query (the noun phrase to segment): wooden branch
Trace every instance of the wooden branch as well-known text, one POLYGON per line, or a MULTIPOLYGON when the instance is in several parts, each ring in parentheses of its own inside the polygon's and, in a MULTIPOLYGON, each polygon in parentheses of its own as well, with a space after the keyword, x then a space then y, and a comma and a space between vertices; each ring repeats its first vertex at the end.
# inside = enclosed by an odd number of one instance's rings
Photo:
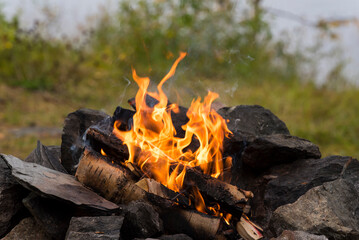
POLYGON ((195 239, 220 239, 218 237, 220 230, 221 226, 221 222, 220 218, 204 214, 191 210, 186 210, 173 207, 171 208, 160 208, 160 216, 164 223, 165 228, 168 232, 173 233, 185 233, 194 238, 195 239))

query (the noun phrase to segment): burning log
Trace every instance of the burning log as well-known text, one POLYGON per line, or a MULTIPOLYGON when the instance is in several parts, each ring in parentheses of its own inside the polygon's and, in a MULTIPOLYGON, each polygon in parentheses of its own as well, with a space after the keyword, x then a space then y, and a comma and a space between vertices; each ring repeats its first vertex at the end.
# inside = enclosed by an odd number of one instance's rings
POLYGON ((191 210, 187 210, 176 208, 162 208, 160 211, 160 215, 164 222, 166 230, 172 233, 185 233, 197 239, 212 239, 216 238, 216 235, 220 235, 221 226, 221 222, 220 218, 208 215, 191 210))
POLYGON ((86 133, 86 137, 90 142, 91 147, 97 152, 101 152, 101 148, 108 155, 112 157, 121 161, 128 159, 129 155, 128 148, 124 145, 122 141, 113 135, 112 136, 112 132, 106 132, 101 130, 97 128, 89 128, 86 133))
POLYGON ((227 211, 240 217, 243 212, 243 210, 246 206, 248 199, 253 197, 253 193, 249 191, 245 191, 237 188, 237 187, 230 184, 224 182, 220 180, 204 174, 198 170, 194 168, 186 168, 186 174, 184 180, 184 186, 189 186, 193 185, 197 186, 200 192, 214 201, 220 204, 227 211))
POLYGON ((136 177, 129 170, 122 166, 111 162, 104 157, 94 151, 90 151, 86 148, 80 160, 80 162, 77 171, 75 175, 78 180, 87 186, 93 189, 109 200, 115 203, 128 203, 134 200, 145 199, 145 193, 142 189, 135 185, 136 181, 136 177))
POLYGON ((86 148, 82 156, 75 176, 76 176, 78 180, 87 186, 93 189, 110 201, 117 203, 125 204, 135 200, 148 200, 151 202, 162 201, 166 199, 171 201, 170 205, 173 205, 175 201, 179 205, 189 206, 189 200, 183 196, 167 188, 154 180, 145 178, 137 182, 137 178, 130 170, 125 167, 110 161, 108 158, 86 148), (149 200, 148 196, 150 194, 158 197, 153 200, 149 200))

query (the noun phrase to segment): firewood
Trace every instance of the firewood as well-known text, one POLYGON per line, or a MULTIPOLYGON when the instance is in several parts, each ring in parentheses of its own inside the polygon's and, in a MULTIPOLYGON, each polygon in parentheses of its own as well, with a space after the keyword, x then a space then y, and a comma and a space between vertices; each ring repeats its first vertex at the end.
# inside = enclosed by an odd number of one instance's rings
POLYGON ((128 159, 129 155, 128 149, 126 145, 123 144, 123 142, 110 132, 101 130, 98 128, 89 128, 87 131, 86 135, 86 139, 88 139, 92 148, 97 152, 100 152, 102 148, 104 152, 108 155, 120 161, 124 161, 124 160, 128 159))
POLYGON ((160 215, 162 220, 163 220, 166 231, 173 233, 184 233, 196 239, 214 239, 218 236, 221 229, 221 222, 220 218, 208 215, 191 210, 187 210, 171 207, 173 208, 160 208, 160 215))
POLYGON ((107 157, 101 155, 90 149, 85 149, 80 161, 76 174, 78 180, 112 202, 120 204, 126 204, 135 200, 145 200, 151 203, 158 202, 172 206, 178 204, 189 207, 189 200, 184 196, 169 189, 152 179, 143 179, 139 181, 135 175, 127 168, 113 162, 107 157))
POLYGON ((153 194, 168 200, 174 201, 184 206, 189 206, 190 204, 189 199, 180 194, 169 189, 160 183, 156 181, 153 179, 148 178, 144 178, 139 181, 135 184, 138 186, 142 189, 148 193, 153 194))
POLYGON ((75 176, 80 182, 91 188, 107 199, 115 203, 128 203, 134 200, 145 199, 145 192, 135 184, 136 182, 136 177, 127 169, 119 164, 113 163, 106 157, 86 148, 80 160, 75 176))
MULTIPOLYGON (((249 198, 253 197, 253 193, 241 190, 232 185, 204 174, 199 170, 187 167, 184 182, 185 187, 196 184, 201 193, 206 195, 212 200, 218 203, 230 212, 240 217, 247 202, 249 198)), ((128 149, 120 140, 113 135, 109 135, 98 129, 89 128, 87 135, 92 141, 92 146, 96 146, 102 148, 111 159, 115 161, 123 161, 128 159, 128 149)), ((133 166, 137 172, 136 166, 133 166)), ((137 152, 141 152, 139 148, 137 152)))
POLYGON ((243 238, 246 240, 258 240, 263 238, 263 236, 261 232, 263 231, 261 228, 249 220, 246 216, 243 216, 239 219, 241 220, 237 222, 236 229, 237 231, 241 236, 243 238))
POLYGON ((249 191, 245 191, 238 188, 237 187, 210 176, 204 174, 199 170, 195 168, 186 168, 186 174, 184 180, 184 187, 193 185, 197 186, 200 192, 207 197, 212 200, 220 204, 226 211, 239 217, 242 215, 243 209, 246 205, 248 198, 253 197, 253 193, 249 191))

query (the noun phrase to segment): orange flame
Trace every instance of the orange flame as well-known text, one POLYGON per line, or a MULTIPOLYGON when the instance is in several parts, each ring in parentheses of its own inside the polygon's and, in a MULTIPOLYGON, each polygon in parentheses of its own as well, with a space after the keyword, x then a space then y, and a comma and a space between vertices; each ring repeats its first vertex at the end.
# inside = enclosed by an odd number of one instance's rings
POLYGON ((120 122, 115 122, 113 132, 129 148, 129 158, 126 162, 138 165, 144 173, 149 175, 167 187, 178 192, 181 190, 186 172, 186 167, 194 167, 198 166, 202 169, 204 173, 216 178, 220 176, 226 163, 231 163, 227 160, 223 165, 222 154, 222 145, 224 137, 230 133, 225 121, 218 113, 211 108, 211 104, 219 95, 213 92, 209 92, 202 103, 200 98, 193 100, 187 114, 189 121, 181 127, 185 130, 185 135, 183 138, 175 137, 176 131, 172 123, 171 112, 179 112, 178 105, 174 104, 168 105, 168 100, 162 89, 163 84, 171 77, 173 76, 179 63, 186 55, 186 53, 181 52, 179 57, 175 62, 168 73, 157 86, 157 92, 149 92, 148 90, 150 79, 146 77, 139 77, 134 69, 132 69, 133 78, 140 87, 135 97, 136 107, 136 112, 133 118, 133 127, 128 131, 124 131, 119 129, 120 122), (200 146, 195 151, 185 150, 192 142, 192 138, 198 139, 200 146), (159 101, 153 108, 146 105, 146 94, 154 98, 159 101), (141 149, 141 151, 136 151, 136 149, 141 149))

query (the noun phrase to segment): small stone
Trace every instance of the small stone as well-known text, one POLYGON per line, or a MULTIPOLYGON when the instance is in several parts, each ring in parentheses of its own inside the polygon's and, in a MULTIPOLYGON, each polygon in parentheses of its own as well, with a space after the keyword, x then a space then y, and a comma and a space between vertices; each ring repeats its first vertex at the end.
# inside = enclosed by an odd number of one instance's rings
POLYGON ((74 217, 71 219, 69 228, 66 235, 66 240, 98 240, 102 239, 111 240, 116 240, 120 239, 120 232, 123 222, 124 217, 120 216, 100 216, 98 217, 74 217))
POLYGON ((46 235, 42 228, 36 222, 32 217, 31 217, 23 219, 17 226, 16 226, 3 238, 1 239, 6 240, 20 240, 18 239, 25 240, 51 240, 51 238, 47 236, 46 235))
POLYGON ((284 230, 282 234, 279 237, 275 238, 271 238, 271 240, 328 240, 328 238, 323 235, 316 235, 301 231, 294 231, 284 230))
POLYGON ((163 230, 163 225, 162 221, 159 216, 159 215, 155 210, 153 206, 148 203, 141 201, 133 201, 127 205, 124 209, 125 218, 124 220, 123 227, 121 230, 121 234, 125 239, 142 238, 146 238, 153 237, 160 234, 163 230))

